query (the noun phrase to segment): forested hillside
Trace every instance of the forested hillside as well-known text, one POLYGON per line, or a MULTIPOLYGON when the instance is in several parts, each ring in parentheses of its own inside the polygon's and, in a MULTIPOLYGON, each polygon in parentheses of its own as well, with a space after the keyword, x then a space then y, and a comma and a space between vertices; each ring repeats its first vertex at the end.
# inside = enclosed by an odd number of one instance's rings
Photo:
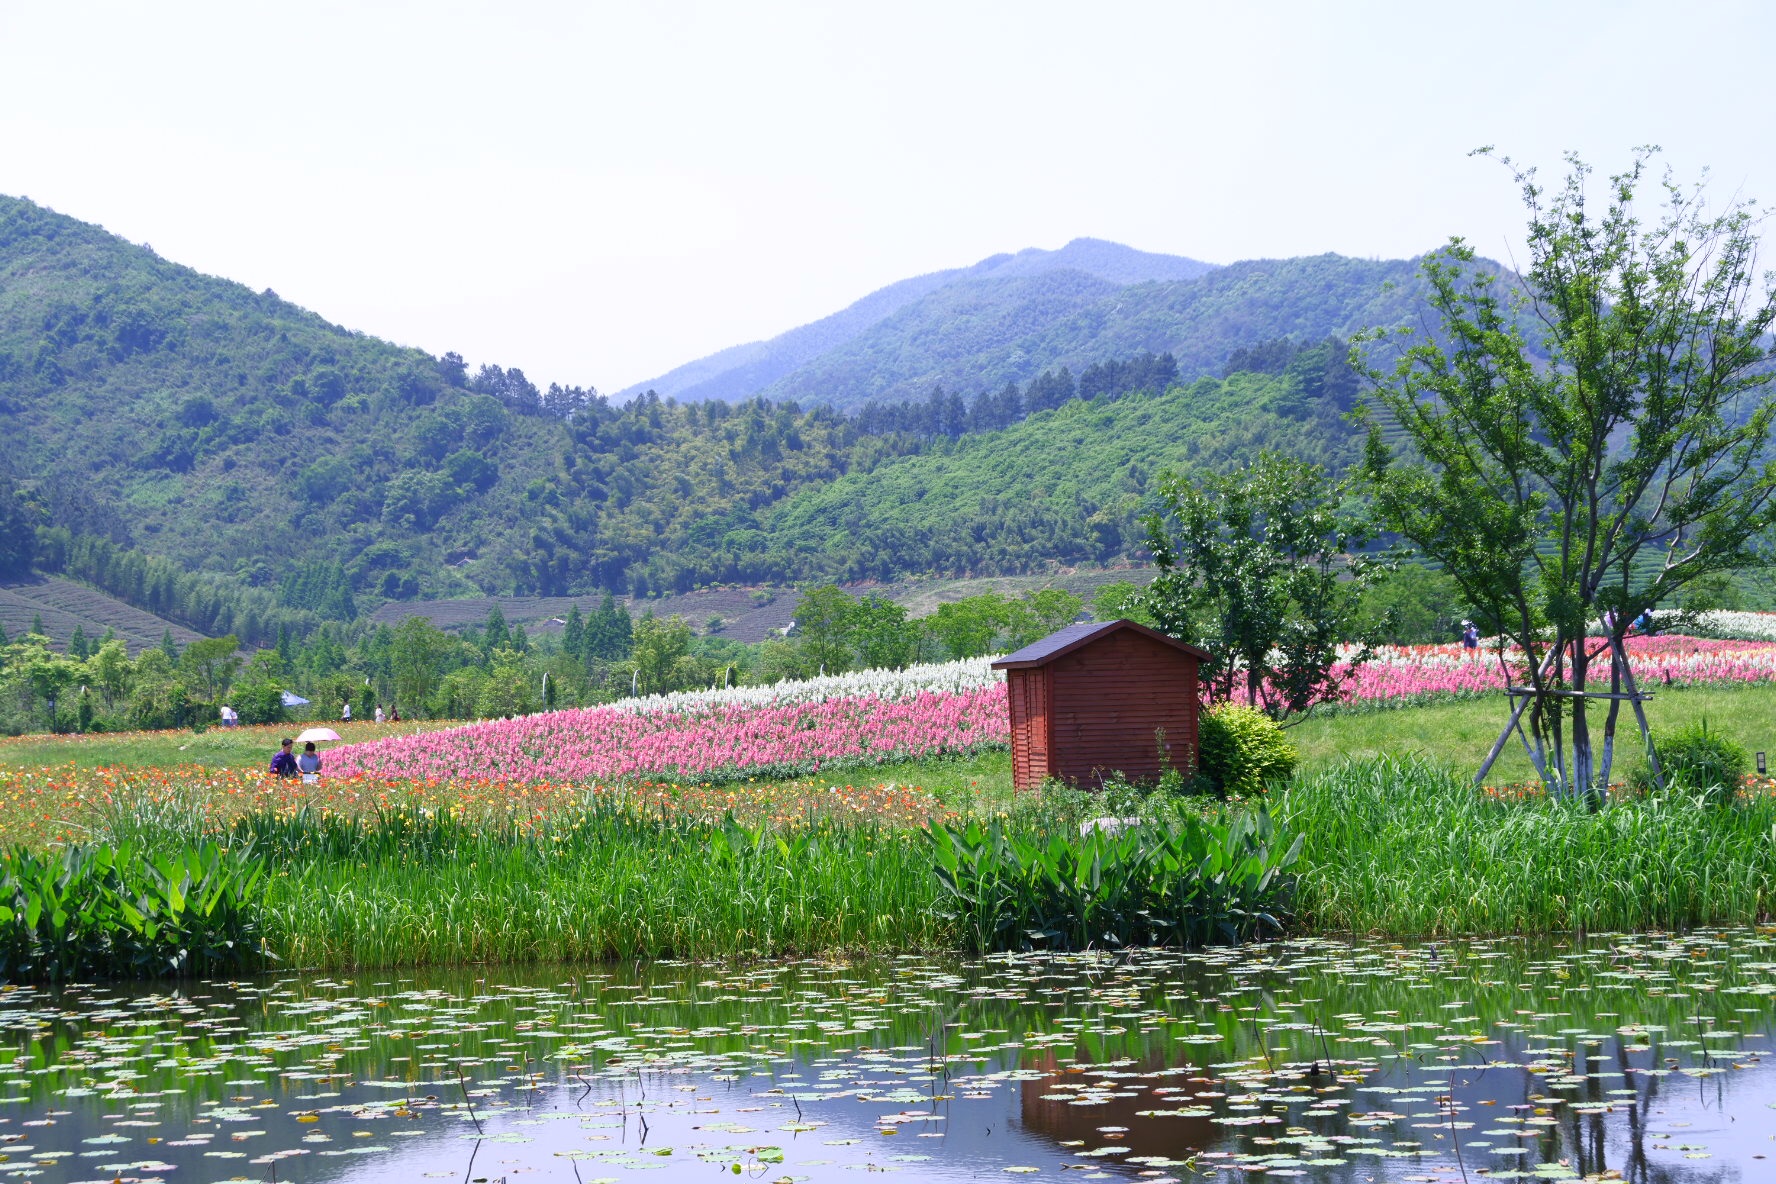
POLYGON ((1076 374, 1096 365, 1145 353, 1172 355, 1183 380, 1220 373, 1231 352, 1263 338, 1311 341, 1415 321, 1422 294, 1415 261, 1370 261, 1334 256, 1250 261, 1214 268, 1174 257, 1146 255, 1112 244, 1081 240, 1058 252, 1025 252, 959 272, 916 278, 874 294, 843 312, 765 342, 724 351, 637 387, 686 399, 761 396, 855 411, 872 402, 923 398, 934 386, 969 393, 1028 383, 1044 372, 1065 368, 1076 374))
POLYGON ((276 297, 191 271, 94 227, 15 198, 0 205, 0 543, 0 575, 65 574, 196 631, 262 643, 363 617, 389 601, 457 596, 681 593, 701 586, 927 574, 1010 573, 1139 556, 1138 518, 1148 485, 1167 465, 1222 465, 1267 444, 1337 465, 1350 455, 1353 382, 1342 341, 1306 335, 1327 322, 1395 322, 1411 297, 1383 286, 1408 266, 1325 258, 1219 268, 1198 279, 1118 287, 1117 278, 1203 266, 1092 243, 994 260, 989 274, 935 289, 895 314, 899 344, 875 362, 857 351, 889 347, 880 332, 855 339, 852 363, 878 367, 884 393, 910 388, 896 373, 940 352, 997 380, 972 386, 926 385, 847 414, 817 399, 683 402, 646 395, 617 406, 587 388, 536 388, 521 371, 433 357, 337 327, 276 297), (976 345, 1014 331, 1035 351, 982 366, 976 345), (1187 353, 1166 351, 1160 325, 1195 325, 1187 353), (1115 278, 1052 266, 1060 255, 1115 278))
MULTIPOLYGON (((988 308, 994 304, 1001 281, 1063 273, 1059 287, 1077 286, 1082 276, 1097 280, 1102 291, 1142 282, 1192 279, 1212 270, 1212 266, 1188 258, 1147 253, 1114 243, 1082 237, 1055 251, 1034 249, 990 257, 971 267, 936 272, 899 281, 873 292, 839 312, 767 340, 732 347, 616 393, 619 403, 649 391, 681 401, 742 400, 765 390, 816 359, 847 344, 912 303, 941 290, 950 290, 943 305, 988 308)), ((1047 285, 1024 285, 1022 291, 1040 290, 1047 285)))

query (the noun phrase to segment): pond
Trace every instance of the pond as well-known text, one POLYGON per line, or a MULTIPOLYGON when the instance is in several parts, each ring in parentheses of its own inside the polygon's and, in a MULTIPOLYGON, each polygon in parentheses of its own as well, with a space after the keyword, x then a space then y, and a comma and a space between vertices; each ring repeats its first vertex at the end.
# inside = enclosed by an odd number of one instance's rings
POLYGON ((713 964, 321 977, 300 975, 156 988, 7 988, 0 995, 0 1181, 514 1181, 845 1180, 884 1171, 912 1180, 1018 1176, 1142 1180, 1305 1178, 1354 1184, 1591 1177, 1640 1181, 1776 1180, 1776 1061, 1768 1054, 1776 1008, 1776 928, 1674 936, 1600 935, 1549 944, 1510 940, 1404 945, 1307 940, 1187 953, 713 964))

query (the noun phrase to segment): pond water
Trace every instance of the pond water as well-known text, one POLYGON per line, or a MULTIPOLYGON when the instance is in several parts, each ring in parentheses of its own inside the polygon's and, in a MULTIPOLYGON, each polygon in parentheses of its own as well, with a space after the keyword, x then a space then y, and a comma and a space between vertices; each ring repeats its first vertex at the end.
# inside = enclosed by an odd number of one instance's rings
POLYGON ((951 1181, 1033 1174, 1070 1180, 1301 1177, 1352 1184, 1592 1177, 1639 1181, 1776 1180, 1776 1057, 1770 1056, 1776 989, 1776 929, 1684 935, 1400 945, 1311 940, 1190 953, 753 964, 658 963, 646 966, 328 978, 298 975, 157 989, 9 988, 0 994, 0 1178, 57 1181, 508 1181, 851 1180, 866 1172, 951 1181))

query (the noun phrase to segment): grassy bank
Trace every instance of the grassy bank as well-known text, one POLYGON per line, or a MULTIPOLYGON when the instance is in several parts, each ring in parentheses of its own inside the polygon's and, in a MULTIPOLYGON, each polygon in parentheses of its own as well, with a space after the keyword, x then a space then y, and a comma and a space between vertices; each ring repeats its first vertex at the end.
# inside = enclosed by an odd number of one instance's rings
MULTIPOLYGON (((1082 795, 1026 795, 1014 810, 974 818, 964 901, 953 888, 958 868, 915 822, 810 814, 743 825, 672 812, 663 801, 590 801, 536 819, 376 805, 355 816, 304 809, 235 815, 220 833, 211 815, 163 801, 143 812, 117 802, 96 839, 169 852, 213 837, 265 864, 261 933, 283 967, 337 968, 957 950, 982 944, 981 927, 998 925, 1011 945, 1103 944, 1107 929, 1077 924, 1077 916, 1195 909, 1225 886, 1261 878, 1244 856, 1207 862, 1178 845, 1178 835, 1235 822, 1254 806, 1197 799, 1149 799, 1154 839, 1082 840, 1077 820, 1093 803, 1082 795), (1005 832, 1005 855, 988 853, 995 824, 1005 832)), ((1372 758, 1306 775, 1270 800, 1277 827, 1273 856, 1301 838, 1300 858, 1270 891, 1239 900, 1241 915, 1272 912, 1290 932, 1341 931, 1402 937, 1685 928, 1767 921, 1776 905, 1776 799, 1763 792, 1720 807, 1679 794, 1617 800, 1599 812, 1533 797, 1499 797, 1476 791, 1461 773, 1413 759, 1372 758)))
POLYGON ((1302 922, 1316 929, 1395 935, 1472 934, 1667 929, 1767 920, 1776 910, 1776 798, 1765 792, 1719 808, 1682 793, 1617 799, 1601 810, 1537 797, 1503 800, 1478 792, 1463 773, 1409 758, 1378 757, 1305 776, 1278 797, 1277 812, 1284 825, 1306 836, 1297 906, 1302 922))

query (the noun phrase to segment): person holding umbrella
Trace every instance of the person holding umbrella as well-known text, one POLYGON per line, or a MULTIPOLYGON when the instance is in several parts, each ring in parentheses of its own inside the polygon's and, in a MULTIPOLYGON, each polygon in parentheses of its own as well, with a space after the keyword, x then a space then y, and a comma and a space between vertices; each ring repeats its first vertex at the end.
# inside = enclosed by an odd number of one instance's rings
POLYGON ((296 759, 296 767, 306 785, 318 782, 323 763, 322 759, 316 749, 317 741, 336 741, 340 739, 339 734, 330 728, 316 727, 303 730, 296 739, 304 745, 303 751, 296 759))

